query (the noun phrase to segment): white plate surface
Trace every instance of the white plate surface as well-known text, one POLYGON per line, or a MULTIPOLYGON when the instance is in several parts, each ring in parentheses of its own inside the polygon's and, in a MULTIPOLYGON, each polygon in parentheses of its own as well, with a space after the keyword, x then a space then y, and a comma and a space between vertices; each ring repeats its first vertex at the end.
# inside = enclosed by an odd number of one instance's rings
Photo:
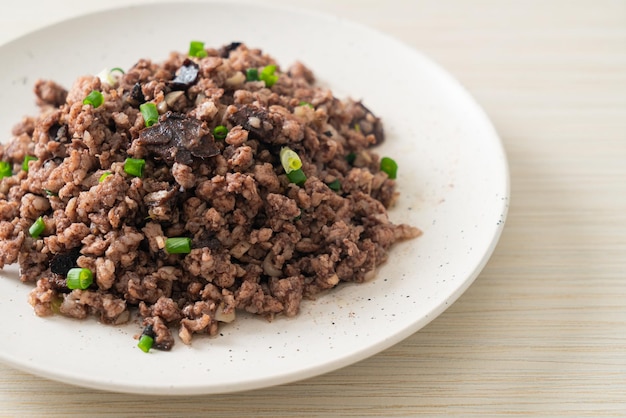
POLYGON ((0 47, 0 92, 0 139, 9 140, 12 125, 24 115, 36 113, 32 84, 38 78, 53 79, 68 87, 77 76, 97 72, 106 67, 130 67, 140 57, 163 60, 171 50, 185 50, 193 38, 215 47, 237 40, 275 56, 284 68, 299 59, 312 69, 322 85, 331 86, 336 96, 360 99, 385 123, 387 140, 378 153, 394 157, 399 165, 399 202, 391 212, 391 219, 419 226, 425 232, 421 238, 397 245, 373 281, 359 285, 345 285, 314 301, 305 301, 298 317, 270 322, 250 317, 239 317, 236 322, 224 327, 219 338, 195 338, 190 348, 179 341, 171 352, 140 352, 132 336, 141 329, 136 323, 121 328, 103 325, 94 320, 78 321, 61 317, 37 318, 25 299, 32 286, 20 284, 14 265, 0 272, 0 360, 15 367, 52 379, 83 386, 122 392, 161 394, 200 394, 233 392, 286 383, 318 375, 356 362, 392 346, 426 325, 459 297, 484 267, 500 236, 508 206, 509 182, 506 158, 498 136, 482 110, 454 79, 424 56, 386 35, 338 18, 303 12, 228 3, 196 4, 164 4, 133 7, 97 13, 50 26, 0 47))

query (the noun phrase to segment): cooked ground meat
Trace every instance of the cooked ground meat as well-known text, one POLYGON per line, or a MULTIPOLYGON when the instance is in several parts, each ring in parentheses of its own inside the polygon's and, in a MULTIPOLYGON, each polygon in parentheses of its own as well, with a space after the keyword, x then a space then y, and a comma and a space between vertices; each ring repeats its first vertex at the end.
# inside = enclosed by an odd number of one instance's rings
POLYGON ((155 348, 169 350, 174 344, 173 327, 186 345, 195 333, 218 335, 219 324, 234 320, 237 309, 272 318, 277 315, 297 316, 301 301, 347 281, 362 282, 387 258, 389 248, 397 241, 419 236, 417 227, 391 224, 386 211, 396 198, 395 182, 379 169, 379 157, 369 148, 385 140, 381 120, 360 102, 336 99, 329 90, 315 86, 313 73, 299 61, 287 70, 277 69, 275 83, 247 78, 247 70, 278 64, 260 50, 235 42, 218 49, 207 49, 205 58, 191 58, 175 52, 162 64, 142 59, 114 82, 93 76, 80 77, 69 91, 51 81, 37 81, 34 90, 42 113, 19 121, 9 142, 0 145, 0 159, 11 165, 13 174, 0 178, 0 266, 19 262, 21 280, 36 284, 28 299, 38 316, 58 313, 79 319, 95 314, 103 323, 119 324, 129 320, 131 310, 136 311, 155 338, 155 348), (87 289, 69 289, 65 276, 73 267, 88 268, 95 276, 87 289), (281 148, 287 146, 301 159, 301 179, 287 175, 280 158, 281 148), (191 242, 189 253, 169 253, 166 245, 168 237, 187 237, 191 242), (155 105, 161 117, 148 128, 140 106, 147 102, 155 105), (145 160, 141 175, 128 174, 126 158, 145 160), (83 99, 94 90, 102 93, 103 105, 83 104, 83 99), (28 229, 41 216, 42 232, 31 234, 28 229), (24 171, 22 164, 27 156, 33 157, 24 171))

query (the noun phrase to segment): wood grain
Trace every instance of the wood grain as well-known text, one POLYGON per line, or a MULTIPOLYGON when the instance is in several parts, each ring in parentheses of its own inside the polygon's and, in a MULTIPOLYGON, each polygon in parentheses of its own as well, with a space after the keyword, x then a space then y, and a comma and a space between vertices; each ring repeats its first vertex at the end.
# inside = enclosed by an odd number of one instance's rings
MULTIPOLYGON (((438 319, 400 344, 358 364, 322 376, 286 386, 224 396, 160 398, 98 392, 49 381, 0 365, 0 416, 141 416, 227 416, 254 417, 463 415, 468 416, 523 415, 550 416, 624 416, 626 412, 626 1, 586 1, 438 0, 410 1, 339 0, 303 1, 272 0, 264 2, 286 7, 299 6, 347 17, 387 32, 431 56, 462 82, 486 110, 501 135, 510 161, 512 197, 507 225, 493 257, 471 288, 438 319)), ((6 5, 0 20, 0 43, 45 24, 90 11, 125 3, 121 0, 102 2, 24 0, 6 5)))

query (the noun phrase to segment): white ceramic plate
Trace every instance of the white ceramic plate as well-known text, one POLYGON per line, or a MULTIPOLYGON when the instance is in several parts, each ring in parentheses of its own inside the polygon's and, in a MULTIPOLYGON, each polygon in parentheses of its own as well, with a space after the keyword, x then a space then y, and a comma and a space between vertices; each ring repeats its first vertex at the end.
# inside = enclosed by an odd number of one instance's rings
POLYGON ((470 285, 490 257, 502 229, 508 205, 508 169, 501 142, 483 111, 452 77, 421 54, 385 35, 335 17, 228 3, 197 4, 167 4, 133 7, 94 14, 53 25, 0 47, 0 92, 0 130, 3 141, 9 140, 12 125, 24 115, 36 113, 32 85, 36 78, 54 79, 68 87, 78 75, 98 72, 105 67, 129 67, 141 56, 161 61, 171 50, 186 50, 191 39, 204 40, 208 46, 217 47, 235 40, 263 49, 288 67, 297 58, 313 69, 321 84, 330 86, 337 96, 359 98, 384 121, 388 138, 378 152, 394 157, 399 164, 399 203, 391 212, 392 219, 416 225, 425 231, 421 238, 395 246, 374 281, 359 285, 346 285, 314 301, 305 302, 299 317, 269 322, 245 316, 223 328, 221 338, 195 338, 190 348, 179 341, 171 352, 141 353, 132 337, 141 328, 135 323, 122 328, 103 325, 94 320, 78 321, 61 317, 37 318, 26 300, 31 286, 19 283, 16 266, 5 269, 0 278, 0 360, 13 366, 46 377, 78 385, 114 391, 159 394, 227 393, 286 383, 328 372, 376 354, 414 333, 446 309, 470 285))

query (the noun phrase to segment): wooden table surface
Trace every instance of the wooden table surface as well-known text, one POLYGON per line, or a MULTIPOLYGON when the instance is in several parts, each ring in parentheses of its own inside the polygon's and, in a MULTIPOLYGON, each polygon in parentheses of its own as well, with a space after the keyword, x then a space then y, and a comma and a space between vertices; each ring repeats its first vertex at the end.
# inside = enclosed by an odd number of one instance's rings
MULTIPOLYGON (((0 416, 140 416, 376 416, 457 415, 626 416, 626 1, 403 0, 308 0, 304 1, 264 0, 267 4, 294 5, 347 17, 385 31, 429 55, 459 79, 486 110, 503 139, 511 170, 512 198, 506 227, 493 257, 470 289, 440 317, 401 343, 361 363, 295 384, 223 396, 159 398, 101 392, 49 381, 0 365, 0 416)), ((4 4, 0 19, 0 43, 66 17, 125 4, 123 0, 100 2, 73 0, 22 0, 4 4)))

